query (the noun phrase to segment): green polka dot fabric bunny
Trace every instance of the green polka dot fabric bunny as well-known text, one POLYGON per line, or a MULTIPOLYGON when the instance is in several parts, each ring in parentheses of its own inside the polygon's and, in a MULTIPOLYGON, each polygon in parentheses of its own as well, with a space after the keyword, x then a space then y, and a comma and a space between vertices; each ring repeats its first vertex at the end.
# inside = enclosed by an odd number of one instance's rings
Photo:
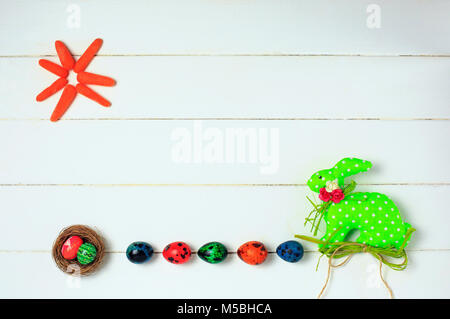
POLYGON ((373 247, 403 249, 409 241, 409 236, 413 230, 410 224, 404 222, 396 205, 388 196, 375 192, 352 192, 357 184, 353 182, 345 188, 344 182, 345 178, 359 173, 368 171, 373 165, 368 161, 354 158, 344 158, 330 169, 321 170, 313 174, 307 184, 311 190, 319 194, 319 198, 323 203, 319 205, 314 204, 315 212, 320 214, 313 219, 309 218, 307 221, 314 220, 316 229, 322 218, 326 223, 326 231, 318 248, 327 248, 334 243, 344 242, 350 231, 358 229, 360 233, 355 242, 373 247))
POLYGON ((389 296, 393 298, 392 291, 384 279, 382 273, 382 264, 386 265, 392 269, 400 271, 406 269, 408 263, 408 259, 405 247, 409 242, 411 235, 415 230, 411 225, 403 221, 397 207, 389 197, 383 194, 375 192, 354 192, 357 184, 353 181, 345 185, 345 178, 359 173, 368 171, 373 165, 368 161, 354 158, 344 158, 331 168, 318 171, 312 175, 307 184, 312 191, 318 193, 318 197, 321 202, 317 204, 307 196, 313 207, 304 224, 311 223, 313 234, 317 235, 320 224, 324 221, 326 228, 324 236, 320 239, 303 235, 295 235, 295 237, 318 244, 320 252, 329 258, 327 278, 318 298, 322 296, 329 282, 331 269, 343 266, 355 253, 369 253, 380 262, 379 272, 380 278, 389 292, 389 296), (348 241, 349 233, 355 230, 359 230, 359 236, 354 242, 348 241), (333 264, 332 259, 346 258, 337 264, 333 264), (393 259, 401 259, 402 261, 394 261, 393 259))

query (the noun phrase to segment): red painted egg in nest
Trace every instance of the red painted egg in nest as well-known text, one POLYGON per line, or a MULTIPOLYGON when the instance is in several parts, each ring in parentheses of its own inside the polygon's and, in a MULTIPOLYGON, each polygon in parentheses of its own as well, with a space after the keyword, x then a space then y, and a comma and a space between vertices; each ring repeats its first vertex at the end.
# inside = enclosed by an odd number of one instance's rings
POLYGON ((64 259, 70 260, 75 259, 77 256, 78 251, 79 247, 83 244, 83 240, 78 236, 72 236, 66 240, 62 247, 62 251, 61 252, 64 259))
POLYGON ((171 263, 176 264, 182 264, 188 261, 191 255, 191 250, 189 246, 185 243, 183 242, 173 242, 165 247, 162 254, 164 258, 171 263))
POLYGON ((246 243, 239 247, 237 253, 241 260, 250 265, 256 265, 260 264, 264 262, 268 254, 267 250, 263 243, 256 241, 251 241, 246 243))

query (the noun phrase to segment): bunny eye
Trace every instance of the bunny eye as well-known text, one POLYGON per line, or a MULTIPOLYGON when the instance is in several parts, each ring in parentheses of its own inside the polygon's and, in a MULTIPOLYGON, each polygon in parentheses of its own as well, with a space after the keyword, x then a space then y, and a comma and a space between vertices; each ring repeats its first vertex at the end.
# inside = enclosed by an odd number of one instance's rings
POLYGON ((322 176, 318 176, 319 179, 323 179, 323 177, 322 176))

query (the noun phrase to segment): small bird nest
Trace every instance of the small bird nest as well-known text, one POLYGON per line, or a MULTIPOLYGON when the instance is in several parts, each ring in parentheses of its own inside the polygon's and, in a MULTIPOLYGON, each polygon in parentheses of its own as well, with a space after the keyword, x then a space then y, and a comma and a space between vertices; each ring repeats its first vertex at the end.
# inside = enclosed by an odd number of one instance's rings
POLYGON ((104 243, 102 237, 90 227, 83 225, 73 225, 62 230, 54 242, 52 250, 52 256, 58 268, 68 274, 76 276, 84 276, 89 275, 96 271, 103 261, 105 250, 104 243), (94 261, 85 265, 79 263, 77 259, 69 260, 65 259, 62 255, 62 248, 67 239, 73 236, 80 236, 84 243, 88 242, 95 246, 97 252, 94 261))

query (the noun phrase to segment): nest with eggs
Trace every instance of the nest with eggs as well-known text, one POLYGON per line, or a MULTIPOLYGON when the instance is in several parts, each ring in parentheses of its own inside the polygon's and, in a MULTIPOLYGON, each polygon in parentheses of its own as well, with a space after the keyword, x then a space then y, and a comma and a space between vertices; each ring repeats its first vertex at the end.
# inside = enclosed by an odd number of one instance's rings
POLYGON ((100 235, 90 227, 83 225, 73 225, 62 230, 53 244, 52 253, 53 258, 58 268, 69 275, 82 276, 90 275, 97 270, 102 263, 105 253, 104 241, 100 235), (90 243, 96 247, 96 256, 93 262, 86 264, 79 263, 76 258, 72 260, 65 259, 62 254, 62 248, 65 242, 72 236, 78 236, 82 239, 84 243, 90 243))

